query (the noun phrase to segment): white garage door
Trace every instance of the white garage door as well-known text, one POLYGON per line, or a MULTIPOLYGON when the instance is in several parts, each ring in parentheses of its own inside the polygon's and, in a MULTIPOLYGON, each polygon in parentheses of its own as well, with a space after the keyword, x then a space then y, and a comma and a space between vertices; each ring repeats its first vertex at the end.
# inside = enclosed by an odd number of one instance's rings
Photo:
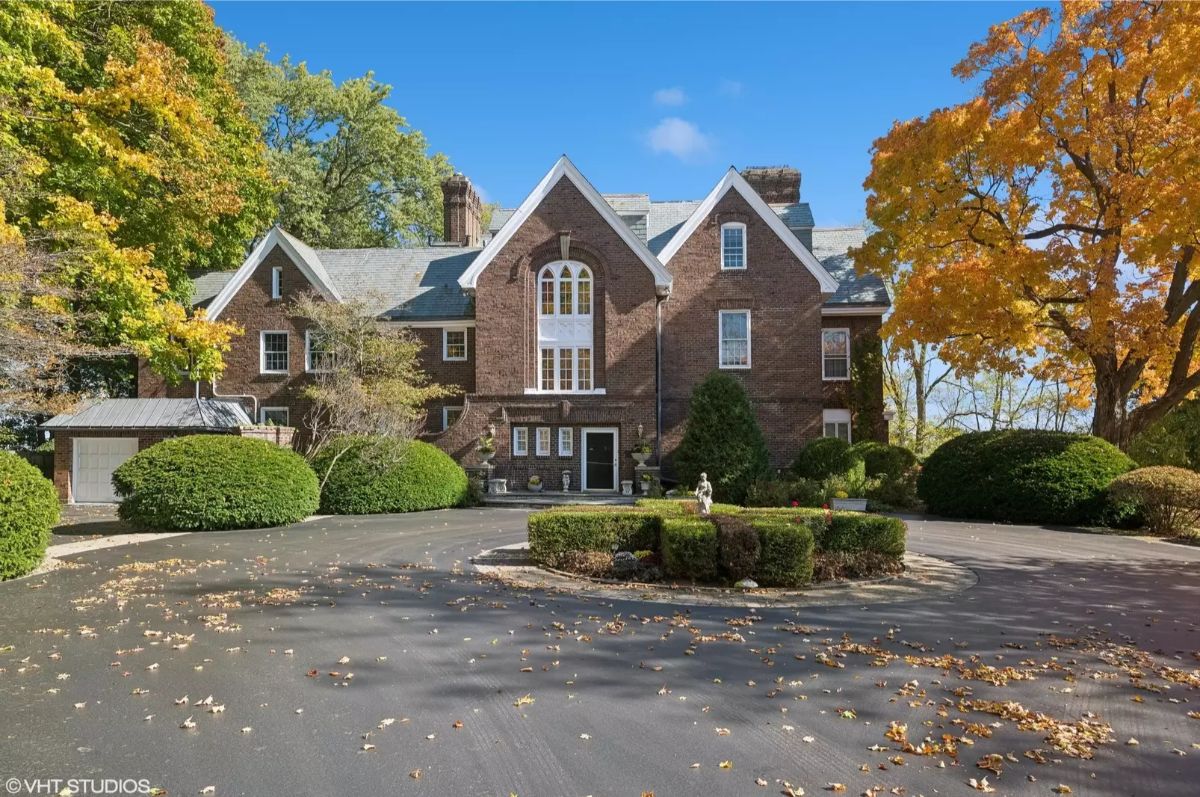
POLYGON ((137 438, 78 438, 74 438, 74 462, 72 484, 73 501, 80 503, 112 503, 118 501, 112 490, 111 480, 114 469, 138 452, 137 438))

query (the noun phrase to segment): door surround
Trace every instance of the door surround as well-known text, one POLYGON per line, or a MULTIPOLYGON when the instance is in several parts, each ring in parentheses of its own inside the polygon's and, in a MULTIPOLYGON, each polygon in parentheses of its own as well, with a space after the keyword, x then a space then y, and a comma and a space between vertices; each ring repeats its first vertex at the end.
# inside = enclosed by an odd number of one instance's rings
POLYGON ((619 468, 620 456, 619 427, 582 427, 581 432, 580 448, 581 486, 581 492, 610 492, 617 493, 620 489, 619 468), (587 483, 587 437, 589 433, 596 433, 611 434, 613 438, 613 488, 604 488, 590 489, 587 483))

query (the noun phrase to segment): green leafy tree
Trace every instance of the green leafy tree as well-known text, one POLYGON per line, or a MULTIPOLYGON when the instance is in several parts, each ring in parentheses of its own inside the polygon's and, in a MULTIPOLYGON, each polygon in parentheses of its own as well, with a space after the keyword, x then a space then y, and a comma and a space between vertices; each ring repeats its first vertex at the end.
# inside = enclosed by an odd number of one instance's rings
POLYGON ((718 371, 712 373, 693 390, 685 434, 675 455, 675 467, 682 483, 690 488, 697 483, 701 472, 706 473, 714 488, 714 500, 742 504, 749 486, 768 468, 768 451, 748 397, 740 381, 726 373, 718 371))
POLYGON ((312 73, 303 62, 293 63, 286 55, 278 62, 271 61, 265 48, 253 50, 230 38, 227 43, 233 81, 266 145, 271 174, 279 189, 277 223, 313 246, 334 248, 383 247, 423 240, 428 236, 442 234, 441 180, 453 171, 442 154, 428 155, 425 137, 386 103, 392 88, 376 81, 371 73, 337 84, 329 71, 312 73))
POLYGON ((1135 438, 1130 447, 1129 454, 1140 466, 1177 466, 1200 472, 1200 400, 1190 400, 1180 405, 1135 438))

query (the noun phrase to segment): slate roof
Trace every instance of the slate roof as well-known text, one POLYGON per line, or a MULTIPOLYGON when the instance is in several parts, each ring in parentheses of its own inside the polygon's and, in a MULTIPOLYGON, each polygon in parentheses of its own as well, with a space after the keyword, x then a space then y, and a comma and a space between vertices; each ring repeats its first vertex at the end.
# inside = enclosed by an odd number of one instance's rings
POLYGON ((251 425, 252 421, 240 403, 231 400, 199 399, 194 398, 178 399, 117 398, 101 400, 86 406, 77 412, 60 414, 41 424, 44 429, 96 429, 100 428, 221 430, 251 425))
POLYGON ((838 280, 840 288, 826 301, 826 305, 891 305, 890 297, 886 287, 879 277, 869 274, 860 275, 856 272, 853 260, 846 254, 848 249, 861 245, 866 240, 866 230, 860 226, 847 227, 813 228, 812 233, 812 251, 834 278, 838 280))

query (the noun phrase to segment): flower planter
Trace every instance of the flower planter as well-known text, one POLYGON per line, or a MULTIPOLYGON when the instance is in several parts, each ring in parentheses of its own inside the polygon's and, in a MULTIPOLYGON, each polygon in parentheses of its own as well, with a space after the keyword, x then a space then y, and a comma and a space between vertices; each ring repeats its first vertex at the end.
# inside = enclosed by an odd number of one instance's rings
POLYGON ((639 466, 644 465, 650 455, 648 452, 642 452, 634 451, 631 455, 636 462, 639 466))
POLYGON ((527 483, 527 488, 530 492, 539 493, 543 490, 543 484, 539 482, 535 484, 533 483, 527 483))
POLYGON ((836 498, 831 501, 832 510, 853 511, 865 512, 867 508, 867 499, 863 498, 836 498))
POLYGON ((633 484, 632 480, 623 480, 620 482, 621 488, 621 494, 627 496, 633 495, 633 484))
POLYGON ((478 451, 478 455, 480 460, 482 464, 487 464, 496 456, 494 451, 483 452, 485 451, 478 451))

